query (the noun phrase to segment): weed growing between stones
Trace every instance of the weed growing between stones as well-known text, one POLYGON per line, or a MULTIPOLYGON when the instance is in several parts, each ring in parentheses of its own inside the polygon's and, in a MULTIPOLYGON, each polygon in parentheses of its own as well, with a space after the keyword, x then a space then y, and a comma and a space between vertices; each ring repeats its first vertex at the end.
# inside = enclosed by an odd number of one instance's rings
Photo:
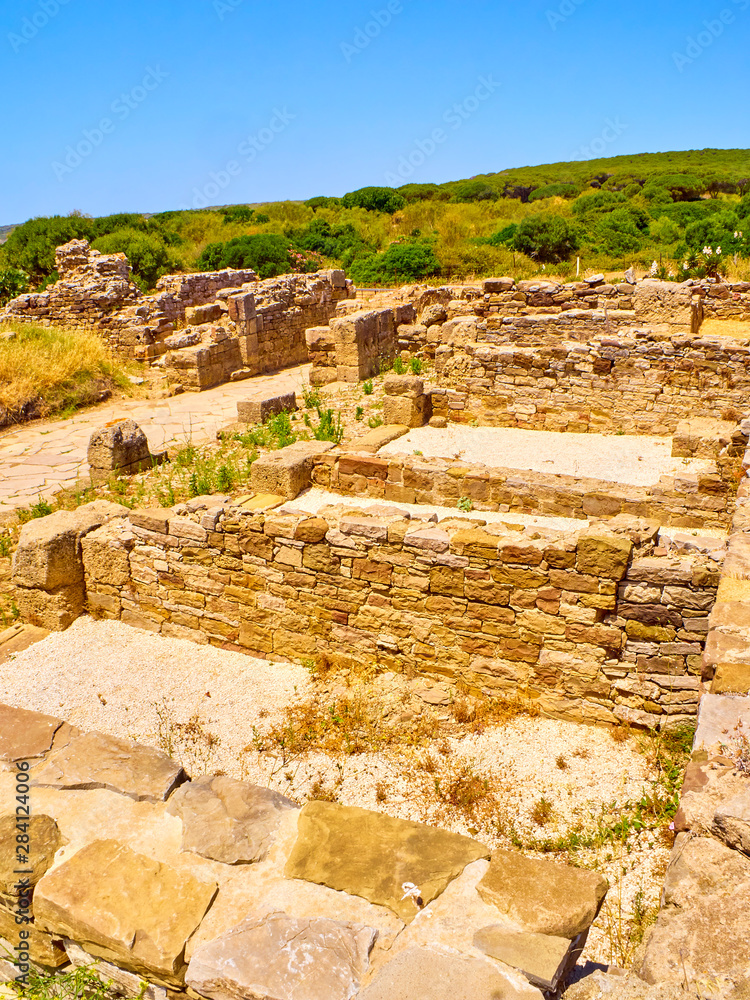
MULTIPOLYGON (((24 983, 14 980, 4 983, 5 987, 10 993, 24 1000, 108 1000, 113 994, 114 983, 110 980, 102 980, 92 966, 80 966, 76 968, 56 972, 31 969, 28 974, 28 982, 24 983)), ((138 1000, 143 997, 149 984, 143 980, 138 1000)))
POLYGON ((723 754, 732 760, 736 769, 746 774, 750 774, 750 737, 739 722, 726 742, 721 744, 723 754))
POLYGON ((626 911, 623 900, 622 881, 618 881, 614 898, 610 892, 602 912, 604 930, 608 946, 610 964, 627 969, 631 964, 636 950, 641 943, 648 928, 656 921, 659 910, 659 902, 648 904, 643 888, 636 890, 629 913, 626 911))
MULTIPOLYGON (((212 773, 211 767, 216 750, 221 744, 220 738, 205 727, 196 711, 187 722, 179 722, 175 719, 173 709, 166 699, 153 705, 157 720, 156 742, 160 749, 169 756, 174 757, 196 773, 212 773)), ((216 774, 221 772, 212 771, 216 774)))

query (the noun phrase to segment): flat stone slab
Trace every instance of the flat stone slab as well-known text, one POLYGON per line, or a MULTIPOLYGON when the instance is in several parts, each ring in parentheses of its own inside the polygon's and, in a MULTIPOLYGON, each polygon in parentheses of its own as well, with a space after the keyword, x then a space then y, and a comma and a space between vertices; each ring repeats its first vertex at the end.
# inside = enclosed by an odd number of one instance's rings
POLYGON ((750 734, 750 697, 713 694, 705 694, 700 702, 697 727, 693 745, 695 749, 708 749, 728 743, 735 734, 740 724, 746 734, 750 734))
POLYGON ((216 893, 216 883, 201 881, 189 874, 177 871, 151 858, 137 853, 114 840, 94 841, 45 875, 38 884, 34 896, 35 922, 41 930, 76 941, 85 951, 164 985, 182 985, 185 971, 184 951, 187 940, 195 932, 216 893))
POLYGON ((234 1000, 238 997, 252 997, 267 1000, 351 1000, 356 994, 369 962, 369 955, 378 933, 371 927, 319 918, 295 919, 283 913, 273 913, 261 919, 250 917, 224 935, 198 949, 190 962, 186 983, 201 995, 219 1000, 234 1000))
POLYGON ((416 887, 415 894, 424 906, 440 895, 449 883, 460 874, 468 864, 489 856, 490 850, 476 840, 422 824, 393 818, 373 811, 320 801, 310 801, 301 810, 298 826, 298 837, 286 866, 285 877, 302 879, 348 892, 389 908, 406 922, 412 921, 421 908, 407 890, 411 885, 416 887))
POLYGON ((504 925, 498 924, 483 928, 474 936, 474 946, 489 956, 522 972, 535 985, 544 990, 555 990, 568 969, 576 943, 564 937, 516 931, 504 925))
POLYGON ((750 856, 750 776, 746 776, 744 780, 745 788, 737 795, 721 803, 714 815, 712 831, 728 846, 750 856))
POLYGON ((515 981, 490 960, 467 956, 449 949, 409 947, 400 952, 384 966, 360 994, 357 1000, 543 1000, 542 993, 528 983, 515 981))
POLYGON ((49 630, 28 624, 17 624, 0 633, 0 664, 8 660, 11 655, 23 651, 50 634, 49 630))
POLYGON ((289 499, 295 499, 302 490, 310 486, 313 459, 316 455, 325 453, 335 446, 330 441, 300 441, 276 451, 266 454, 255 460, 251 467, 251 487, 256 493, 277 494, 289 499))
POLYGON ((717 665, 711 687, 711 694, 750 694, 750 664, 744 663, 732 663, 722 662, 717 665))
POLYGON ((293 392, 251 400, 237 401, 237 414, 239 422, 251 424, 263 423, 271 417, 283 412, 292 412, 297 410, 296 394, 293 392))
POLYGON ((56 732, 63 724, 62 720, 39 713, 0 704, 0 759, 12 762, 40 757, 50 750, 56 732))
POLYGON ((33 785, 73 789, 105 788, 128 796, 138 801, 164 802, 176 787, 186 780, 185 772, 179 764, 158 750, 127 740, 109 736, 96 732, 89 732, 76 737, 65 747, 50 757, 34 774, 33 785))
POLYGON ((22 816, 14 814, 0 816, 0 901, 14 909, 19 895, 19 881, 21 877, 28 880, 26 886, 33 888, 52 864, 56 852, 62 841, 59 829, 54 819, 49 816, 32 814, 28 821, 22 816), (29 840, 25 845, 16 844, 16 834, 23 832, 17 828, 17 822, 24 823, 29 840), (18 874, 18 869, 24 869, 24 876, 18 874), (17 850, 23 847, 28 847, 28 852, 17 850))
POLYGON ((182 850, 196 853, 206 858, 229 864, 260 862, 265 858, 275 838, 283 812, 299 808, 296 804, 275 791, 223 776, 202 778, 182 785, 169 799, 167 812, 181 818, 183 825, 182 850))
MULTIPOLYGON (((63 948, 48 934, 41 931, 32 923, 24 927, 29 936, 26 942, 29 947, 29 956, 31 961, 37 965, 49 968, 57 968, 67 963, 67 955, 63 948)), ((0 905, 0 963, 10 954, 19 943, 19 926, 15 921, 15 913, 0 905)), ((13 965, 11 974, 14 979, 18 974, 18 967, 13 965)), ((0 983, 3 982, 4 969, 0 964, 0 983)))
POLYGON ((403 424, 390 424, 373 429, 351 443, 350 450, 354 452, 375 453, 382 447, 408 433, 409 427, 403 424))
POLYGON ((490 868, 476 887, 479 895, 526 931, 572 939, 587 929, 596 917, 608 889, 607 881, 595 872, 526 857, 518 852, 498 850, 492 856, 490 868))

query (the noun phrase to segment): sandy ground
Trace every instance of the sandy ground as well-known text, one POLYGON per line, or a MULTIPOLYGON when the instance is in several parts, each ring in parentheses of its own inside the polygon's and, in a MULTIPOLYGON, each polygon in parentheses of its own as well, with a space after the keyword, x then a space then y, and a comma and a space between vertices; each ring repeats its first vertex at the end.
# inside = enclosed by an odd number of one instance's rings
POLYGON ((457 458, 469 463, 478 463, 493 468, 510 468, 519 470, 598 479, 633 486, 649 486, 658 482, 660 476, 703 471, 710 465, 704 460, 672 459, 672 439, 659 437, 560 433, 512 428, 473 427, 454 425, 444 429, 425 427, 413 429, 406 435, 380 449, 378 457, 421 454, 426 458, 457 458))
MULTIPOLYGON (((301 666, 273 663, 184 641, 165 638, 115 622, 96 622, 84 616, 64 633, 55 633, 0 666, 0 701, 60 716, 79 726, 158 745, 184 763, 193 774, 218 771, 278 789, 301 803, 324 788, 342 803, 377 809, 399 817, 439 824, 461 833, 475 835, 492 846, 510 846, 510 832, 523 839, 558 836, 577 824, 589 829, 603 810, 617 813, 619 803, 640 798, 649 785, 649 768, 634 739, 616 743, 609 730, 554 720, 521 716, 474 734, 453 725, 417 746, 395 746, 379 753, 284 755, 280 747, 258 753, 257 742, 291 702, 307 700, 314 689, 309 673, 301 666), (486 783, 486 790, 472 811, 454 807, 438 794, 436 781, 444 791, 467 769, 486 783), (541 827, 533 817, 540 800, 550 802, 551 816, 541 827)), ((657 904, 669 848, 648 835, 628 850, 612 843, 597 851, 578 851, 575 863, 602 870, 614 885, 609 902, 593 929, 583 959, 606 962, 619 959, 610 950, 613 923, 631 907, 636 892, 642 891, 647 905, 657 904)), ((414 692, 424 680, 411 681, 385 674, 364 692, 389 710, 430 711, 414 692)), ((334 680, 321 696, 332 700, 346 691, 334 680)), ((448 709, 436 707, 438 717, 449 718, 448 709)))

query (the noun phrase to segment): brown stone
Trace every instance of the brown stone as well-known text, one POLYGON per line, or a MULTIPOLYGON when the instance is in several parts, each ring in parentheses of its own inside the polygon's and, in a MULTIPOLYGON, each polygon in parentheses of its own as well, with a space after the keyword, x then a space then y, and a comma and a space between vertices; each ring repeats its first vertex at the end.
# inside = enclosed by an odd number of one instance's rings
POLYGON ((27 819, 18 814, 0 816, 0 901, 12 909, 18 901, 20 883, 18 869, 23 869, 28 888, 32 890, 53 862, 56 851, 60 847, 62 840, 57 824, 49 815, 33 814, 27 819), (16 845, 16 834, 24 834, 16 823, 24 825, 28 842, 24 845, 16 845), (28 853, 20 851, 24 846, 28 848, 28 853))
POLYGON ((27 760, 42 756, 51 748, 55 734, 63 724, 62 720, 35 712, 0 704, 0 758, 10 762, 27 760))

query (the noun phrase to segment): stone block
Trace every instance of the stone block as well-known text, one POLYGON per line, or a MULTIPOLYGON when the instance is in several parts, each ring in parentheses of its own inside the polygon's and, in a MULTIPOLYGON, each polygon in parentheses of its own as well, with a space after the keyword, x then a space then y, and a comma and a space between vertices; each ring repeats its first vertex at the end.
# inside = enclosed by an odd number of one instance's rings
POLYGON ((369 955, 377 937, 377 931, 371 927, 321 918, 298 919, 277 911, 261 918, 248 917, 236 927, 198 949, 191 959, 186 979, 188 986, 201 995, 218 1000, 235 1000, 239 997, 254 997, 269 1000, 349 1000, 356 995, 369 963, 369 955))
POLYGON ((333 448, 332 442, 302 441, 265 455, 255 461, 251 468, 251 488, 259 493, 280 495, 288 499, 294 499, 305 489, 311 485, 311 476, 314 457, 333 448))
MULTIPOLYGON (((63 841, 55 819, 43 814, 34 814, 26 821, 29 853, 23 855, 23 864, 19 864, 16 849, 16 834, 22 832, 16 828, 17 821, 24 822, 23 817, 9 814, 0 817, 0 902, 11 909, 15 909, 19 895, 19 869, 24 869, 28 887, 32 892, 37 883, 52 864, 57 850, 63 841)), ((0 928, 0 936, 4 936, 0 928)))
POLYGON ((398 819, 367 810, 320 801, 306 803, 300 814, 297 839, 285 869, 285 877, 301 879, 358 895, 374 903, 388 907, 407 923, 420 911, 416 901, 405 894, 404 883, 414 883, 424 906, 439 896, 448 884, 472 862, 489 856, 489 850, 477 841, 428 826, 398 819))
POLYGON ((423 426, 429 418, 428 397, 424 396, 411 397, 406 395, 398 396, 385 395, 383 402, 383 418, 386 424, 401 424, 410 428, 423 426))
POLYGON ((29 589, 20 587, 16 590, 15 599, 21 619, 31 625, 52 631, 64 631, 85 611, 85 588, 82 580, 69 586, 63 585, 49 592, 39 589, 29 589))
POLYGON ((580 535, 576 550, 576 570, 581 573, 620 581, 625 574, 633 547, 632 541, 624 536, 597 531, 580 535))
POLYGON ((298 808, 293 802, 275 791, 223 776, 200 778, 182 785, 169 799, 167 811, 181 819, 183 824, 182 849, 225 864, 252 863, 264 860, 275 838, 283 812, 298 808))
POLYGON ((384 396, 406 396, 410 398, 417 398, 424 395, 424 383, 421 378, 414 376, 391 374, 387 374, 384 380, 383 387, 384 396))
POLYGON ((0 704, 0 759, 11 762, 37 758, 48 752, 52 746, 55 735, 63 724, 62 720, 39 713, 0 704))
POLYGON ((715 695, 724 694, 750 694, 750 663, 737 663, 723 662, 716 665, 714 677, 711 684, 711 693, 715 695))
POLYGON ((499 911, 527 931, 571 939, 588 929, 598 913, 608 889, 608 882, 595 872, 526 857, 520 853, 498 850, 492 856, 490 868, 476 889, 483 900, 496 906, 499 911))
POLYGON ((519 931, 502 924, 483 927, 474 936, 474 946, 489 956, 520 971, 535 985, 544 990, 554 992, 565 976, 581 947, 580 938, 572 940, 567 938, 519 931))
POLYGON ((750 732, 750 696, 736 697, 712 693, 703 695, 700 703, 697 727, 693 745, 696 750, 701 749, 711 750, 726 743, 740 725, 746 732, 750 732))
POLYGON ((164 802, 179 784, 187 779, 182 767, 162 752, 131 741, 93 732, 76 736, 65 747, 51 755, 35 773, 33 779, 33 785, 72 789, 105 788, 133 798, 137 801, 164 802))
POLYGON ((35 922, 40 929, 75 941, 86 951, 165 986, 181 986, 184 981, 186 944, 201 922, 216 893, 216 882, 200 880, 186 872, 179 872, 156 860, 138 853, 113 840, 100 840, 87 845, 66 861, 49 871, 37 885, 34 898, 35 922))
MULTIPOLYGON (((41 931, 33 924, 27 924, 22 928, 29 934, 27 942, 31 962, 46 969, 54 969, 67 964, 67 953, 52 936, 41 931)), ((19 944, 19 926, 16 922, 16 910, 9 910, 0 904, 0 984, 3 980, 2 960, 19 944)), ((18 966, 13 964, 11 974, 15 978, 19 972, 18 966)))
POLYGON ((141 1000, 169 1000, 169 995, 165 989, 145 982, 141 977, 135 975, 99 958, 94 958, 72 941, 65 939, 63 943, 64 947, 62 954, 69 961, 73 968, 87 967, 104 983, 112 984, 111 993, 116 996, 127 997, 137 997, 141 1000))
POLYGON ((222 307, 218 302, 215 302, 186 308, 185 313, 185 320, 188 325, 194 325, 198 326, 207 323, 211 323, 221 319, 225 313, 222 307))
POLYGON ((45 517, 32 520, 23 526, 12 564, 12 577, 15 584, 22 587, 35 588, 50 592, 63 585, 68 586, 83 579, 83 568, 78 549, 79 535, 79 524, 73 512, 59 511, 45 517))
POLYGON ((368 432, 354 441, 351 446, 352 451, 371 453, 376 453, 381 448, 408 433, 409 427, 404 424, 386 424, 368 432))
POLYGON ((271 417, 285 411, 292 412, 297 409, 296 394, 293 392, 254 400, 240 401, 237 404, 238 422, 252 424, 263 423, 271 417))
POLYGON ((150 451, 146 435, 134 420, 126 419, 94 431, 89 440, 87 460, 92 470, 100 470, 107 473, 122 470, 134 472, 150 466, 150 451))

